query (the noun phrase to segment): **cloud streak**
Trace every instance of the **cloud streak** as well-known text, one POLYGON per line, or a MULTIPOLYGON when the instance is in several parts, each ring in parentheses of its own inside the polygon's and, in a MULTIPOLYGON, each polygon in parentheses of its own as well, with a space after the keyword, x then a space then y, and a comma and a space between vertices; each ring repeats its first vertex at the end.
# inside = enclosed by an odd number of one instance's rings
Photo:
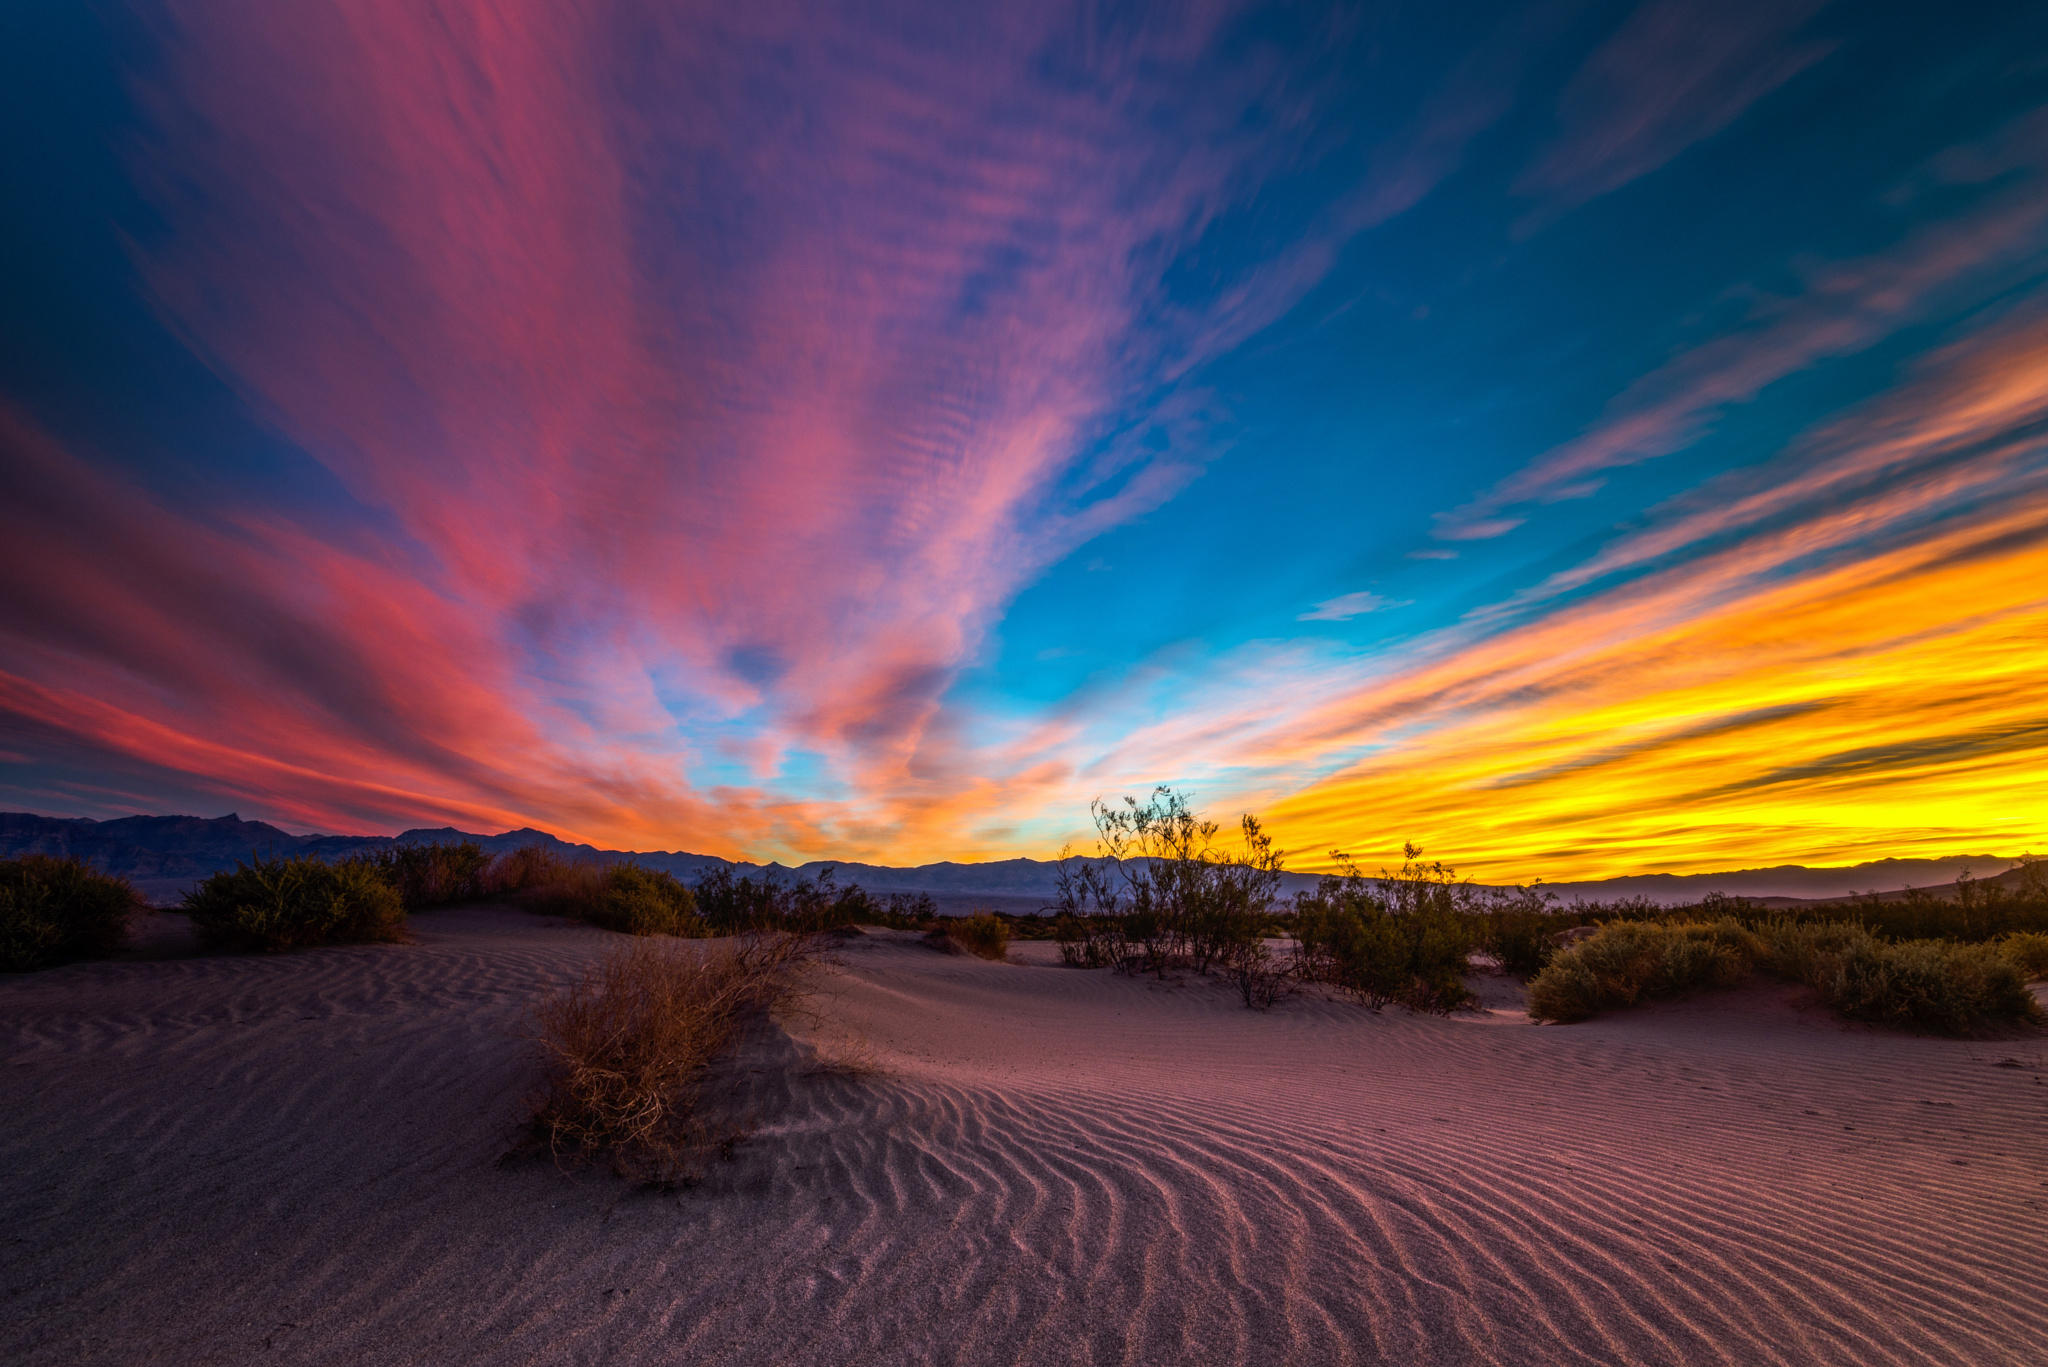
POLYGON ((2039 101, 1979 35, 1977 98, 1911 111, 1941 134, 1799 207, 1728 185, 1757 241, 1731 253, 1675 352, 1576 326, 1666 267, 1659 196, 1713 160, 1697 148, 1780 113, 1805 74, 1932 44, 1818 5, 1645 3, 1597 35, 1564 3, 1449 26, 1393 7, 797 5, 173 1, 107 15, 120 34, 121 236, 81 297, 0 354, 0 800, 67 812, 218 803, 311 829, 541 825, 603 844, 777 857, 967 858, 1056 849, 1091 795, 1178 781, 1212 804, 1267 808, 1287 844, 1390 852, 1409 835, 1490 875, 1565 875, 2036 843, 2048 834, 2010 799, 2040 755, 2048 361, 2048 166, 2039 101), (82 344, 68 408, 19 357, 94 331, 103 305, 132 336, 216 377, 167 397, 82 344))
POLYGON ((1508 612, 1482 612, 1404 650, 1411 662, 1345 689, 1342 664, 1294 671, 1304 706, 1210 711, 1209 734, 1234 737, 1216 774, 1283 776, 1356 748, 1364 757, 1293 791, 1243 782, 1243 792, 1270 798, 1274 829, 1360 850, 1390 851, 1410 836, 1493 877, 1610 875, 1654 865, 1679 871, 1776 862, 1841 862, 1983 844, 2023 850, 2048 838, 2041 813, 2010 796, 2048 757, 2048 702, 2038 665, 2048 626, 2048 329, 2023 319, 1950 347, 1912 387, 1834 423, 1785 453, 1778 470, 1746 472, 1747 496, 1711 486, 1678 500, 1508 612))
MULTIPOLYGON (((133 90, 146 130, 131 159, 163 227, 134 241, 134 261, 163 318, 269 424, 337 476, 355 503, 318 526, 211 491, 226 513, 139 506, 78 516, 38 545, 41 583, 17 605, 18 715, 163 767, 283 801, 261 755, 293 774, 379 772, 384 786, 314 783, 288 810, 313 825, 515 813, 594 838, 784 852, 836 841, 936 839, 935 796, 964 781, 948 691, 1008 602, 1046 566, 1185 488, 1211 452, 1195 371, 1281 316, 1324 275, 1345 240, 1418 204, 1504 106, 1512 43, 1481 50, 1407 126, 1379 132, 1342 110, 1342 42, 1322 73, 1229 60, 1230 5, 1096 23, 1089 9, 853 17, 800 6, 172 4, 133 90), (1250 128, 1248 112, 1331 135, 1375 170, 1314 187, 1280 228, 1289 244, 1192 287, 1181 269, 1272 176, 1303 174, 1322 154, 1250 128), (146 560, 116 577, 86 562, 118 522, 146 560), (181 625, 178 604, 217 603, 239 631, 181 625), (792 792, 792 767, 825 775, 792 792)), ((9 438, 42 496, 115 509, 123 491, 79 494, 86 466, 15 417, 9 438)))
POLYGON ((1743 0, 1704 8, 1677 0, 1647 0, 1588 58, 1558 99, 1558 137, 1516 182, 1518 193, 1544 199, 1553 214, 1611 192, 1667 164, 1686 149, 1724 129, 1757 102, 1830 53, 1833 43, 1796 36, 1826 0, 1743 0))

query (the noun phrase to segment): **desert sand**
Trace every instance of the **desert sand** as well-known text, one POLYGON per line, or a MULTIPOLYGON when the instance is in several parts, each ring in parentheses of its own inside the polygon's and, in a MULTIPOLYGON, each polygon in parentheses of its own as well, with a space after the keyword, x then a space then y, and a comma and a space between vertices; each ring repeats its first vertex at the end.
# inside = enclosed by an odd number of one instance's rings
POLYGON ((83 965, 0 981, 4 1284, 0 1358, 11 1363, 1425 1363, 2038 1364, 2048 1353, 2048 1050, 2038 1038, 1971 1044, 1852 1029, 1774 989, 1719 995, 1563 1028, 1530 1026, 1504 983, 1483 1012, 1436 1020, 1301 996, 1256 1015, 1214 983, 1137 981, 1058 967, 1050 945, 1020 945, 1007 965, 938 954, 908 935, 870 933, 841 949, 803 1017, 752 1038, 721 1101, 750 1131, 695 1187, 635 1191, 605 1173, 565 1174, 541 1157, 506 1162, 534 1074, 520 1025, 527 1005, 617 943, 610 935, 513 911, 477 909, 418 916, 415 943, 251 958, 180 955, 170 916, 155 960, 83 965))

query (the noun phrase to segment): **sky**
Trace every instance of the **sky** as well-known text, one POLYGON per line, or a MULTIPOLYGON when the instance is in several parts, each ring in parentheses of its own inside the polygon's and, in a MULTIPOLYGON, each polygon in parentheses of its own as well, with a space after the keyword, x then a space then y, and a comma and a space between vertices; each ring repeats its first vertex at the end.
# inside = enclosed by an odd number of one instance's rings
POLYGON ((21 0, 0 21, 0 737, 0 807, 66 815, 235 811, 305 832, 534 826, 609 847, 904 863, 1048 854, 1086 834, 1088 800, 1173 784, 1215 817, 1261 812, 1298 869, 1395 859, 1404 840, 1486 879, 1574 878, 2048 848, 2048 6, 1794 0, 1488 5, 684 4, 637 0, 206 0, 119 4, 21 0))

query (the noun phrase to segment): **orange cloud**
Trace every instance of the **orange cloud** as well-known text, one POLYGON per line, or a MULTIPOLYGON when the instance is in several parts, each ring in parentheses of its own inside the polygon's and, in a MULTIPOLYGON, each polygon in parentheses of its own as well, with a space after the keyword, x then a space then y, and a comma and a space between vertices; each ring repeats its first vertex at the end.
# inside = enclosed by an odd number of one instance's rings
POLYGON ((1589 572, 1565 572, 1471 639, 1446 641, 1440 656, 1279 725, 1244 762, 1277 769, 1370 737, 1384 742, 1367 758, 1274 803, 1271 824, 1299 848, 1353 847, 1383 854, 1409 836, 1489 877, 1583 878, 1654 867, 1682 871, 1777 862, 1849 862, 1884 855, 2014 851, 2048 845, 2048 804, 2029 800, 2048 750, 2048 328, 2002 331, 1943 355, 1935 377, 1830 429, 1774 467, 1740 476, 1755 487, 1745 498, 1705 490, 1594 556, 1589 572), (1576 599, 1558 595, 1625 571, 1638 575, 1576 599))

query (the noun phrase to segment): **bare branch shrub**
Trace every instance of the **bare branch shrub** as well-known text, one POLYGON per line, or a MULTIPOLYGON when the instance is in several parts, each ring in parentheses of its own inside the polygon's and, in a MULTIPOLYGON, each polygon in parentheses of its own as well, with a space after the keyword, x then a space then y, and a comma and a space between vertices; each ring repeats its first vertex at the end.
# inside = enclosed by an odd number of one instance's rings
POLYGON ((1090 809, 1097 833, 1096 855, 1082 858, 1063 850, 1056 872, 1056 924, 1063 962, 1077 966, 1108 966, 1127 973, 1185 968, 1204 974, 1218 969, 1264 975, 1255 950, 1272 925, 1271 909, 1285 861, 1253 815, 1240 818, 1242 850, 1228 850, 1216 842, 1221 827, 1196 815, 1183 795, 1161 786, 1143 803, 1129 796, 1117 807, 1096 799, 1090 809))

